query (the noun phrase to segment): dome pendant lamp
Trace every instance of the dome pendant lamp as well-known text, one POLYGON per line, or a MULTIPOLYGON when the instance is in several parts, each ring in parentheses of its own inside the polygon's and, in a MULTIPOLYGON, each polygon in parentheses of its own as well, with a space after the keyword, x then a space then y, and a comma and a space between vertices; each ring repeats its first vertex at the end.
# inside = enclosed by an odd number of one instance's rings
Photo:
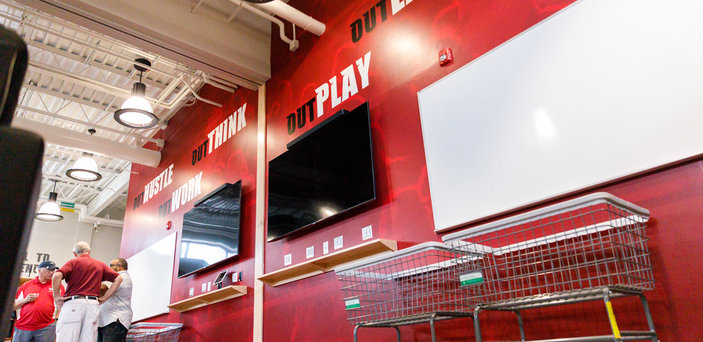
POLYGON ((56 186, 56 181, 54 181, 54 187, 53 191, 49 195, 49 201, 43 204, 40 208, 35 214, 35 218, 39 220, 46 221, 54 222, 59 221, 63 219, 63 217, 60 213, 60 209, 57 203, 57 193, 55 192, 56 186))
POLYGON ((76 161, 71 169, 66 170, 66 176, 75 180, 88 182, 92 181, 96 181, 101 180, 102 176, 98 171, 97 165, 91 153, 83 152, 81 157, 76 161))
POLYGON ((157 123, 158 119, 153 113, 153 109, 150 103, 146 100, 144 96, 146 88, 145 84, 141 82, 143 72, 149 69, 143 65, 151 66, 150 62, 142 57, 134 60, 141 64, 134 64, 135 69, 140 72, 139 77, 139 82, 133 83, 132 96, 123 102, 120 110, 115 111, 114 118, 117 122, 124 126, 132 128, 143 129, 154 127, 157 123))
MULTIPOLYGON (((101 180, 102 176, 98 171, 97 163, 93 158, 93 154, 85 152, 83 152, 81 157, 73 164, 72 168, 68 169, 65 173, 69 178, 80 181, 89 182, 101 180)), ((97 131, 92 128, 87 131, 92 135, 97 131)))

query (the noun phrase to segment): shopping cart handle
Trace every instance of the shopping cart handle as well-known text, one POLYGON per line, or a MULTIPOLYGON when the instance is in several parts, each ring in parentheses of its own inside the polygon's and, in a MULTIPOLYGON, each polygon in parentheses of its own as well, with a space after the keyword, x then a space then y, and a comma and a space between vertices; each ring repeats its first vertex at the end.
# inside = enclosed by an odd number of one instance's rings
POLYGON ((539 217, 546 215, 553 215, 556 213, 568 211, 599 204, 608 204, 621 209, 629 211, 637 217, 633 218, 639 222, 647 222, 651 213, 646 209, 607 193, 603 192, 598 192, 567 201, 562 202, 510 217, 500 220, 446 235, 442 239, 445 243, 453 242, 474 236, 500 230, 505 228, 527 222, 533 221, 539 217))

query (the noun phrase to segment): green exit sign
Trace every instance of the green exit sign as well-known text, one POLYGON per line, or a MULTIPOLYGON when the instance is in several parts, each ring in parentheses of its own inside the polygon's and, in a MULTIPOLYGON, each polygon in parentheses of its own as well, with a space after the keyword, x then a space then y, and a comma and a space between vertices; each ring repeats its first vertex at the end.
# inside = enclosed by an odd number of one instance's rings
POLYGON ((75 208, 75 203, 69 202, 67 202, 61 201, 61 207, 66 208, 75 208))

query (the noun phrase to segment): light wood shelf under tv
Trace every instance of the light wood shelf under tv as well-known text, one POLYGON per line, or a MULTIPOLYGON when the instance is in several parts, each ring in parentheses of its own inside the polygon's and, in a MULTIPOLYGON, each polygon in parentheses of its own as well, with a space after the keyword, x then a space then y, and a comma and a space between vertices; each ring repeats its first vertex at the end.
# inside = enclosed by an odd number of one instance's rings
POLYGON ((294 265, 272 272, 265 274, 257 278, 268 285, 273 287, 313 276, 330 271, 339 266, 364 258, 382 253, 397 251, 397 241, 381 239, 376 239, 346 249, 325 255, 294 265))
POLYGON ((191 310, 208 305, 234 298, 242 296, 247 294, 247 286, 231 285, 213 291, 201 294, 200 295, 185 299, 181 301, 169 304, 168 307, 177 311, 182 312, 191 310))

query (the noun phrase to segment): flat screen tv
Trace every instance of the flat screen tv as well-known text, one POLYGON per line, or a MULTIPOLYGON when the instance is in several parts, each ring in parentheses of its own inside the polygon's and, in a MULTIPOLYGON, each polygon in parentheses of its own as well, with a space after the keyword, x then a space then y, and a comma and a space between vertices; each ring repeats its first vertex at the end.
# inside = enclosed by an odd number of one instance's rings
POLYGON ((241 180, 233 184, 228 183, 221 186, 195 203, 194 207, 184 214, 179 257, 179 265, 178 276, 182 277, 203 269, 238 255, 240 234, 241 194, 241 180))
POLYGON ((351 111, 341 111, 288 144, 288 150, 269 162, 268 195, 268 219, 267 240, 272 241, 319 223, 331 217, 376 199, 373 164, 372 145, 370 130, 368 102, 351 111))

